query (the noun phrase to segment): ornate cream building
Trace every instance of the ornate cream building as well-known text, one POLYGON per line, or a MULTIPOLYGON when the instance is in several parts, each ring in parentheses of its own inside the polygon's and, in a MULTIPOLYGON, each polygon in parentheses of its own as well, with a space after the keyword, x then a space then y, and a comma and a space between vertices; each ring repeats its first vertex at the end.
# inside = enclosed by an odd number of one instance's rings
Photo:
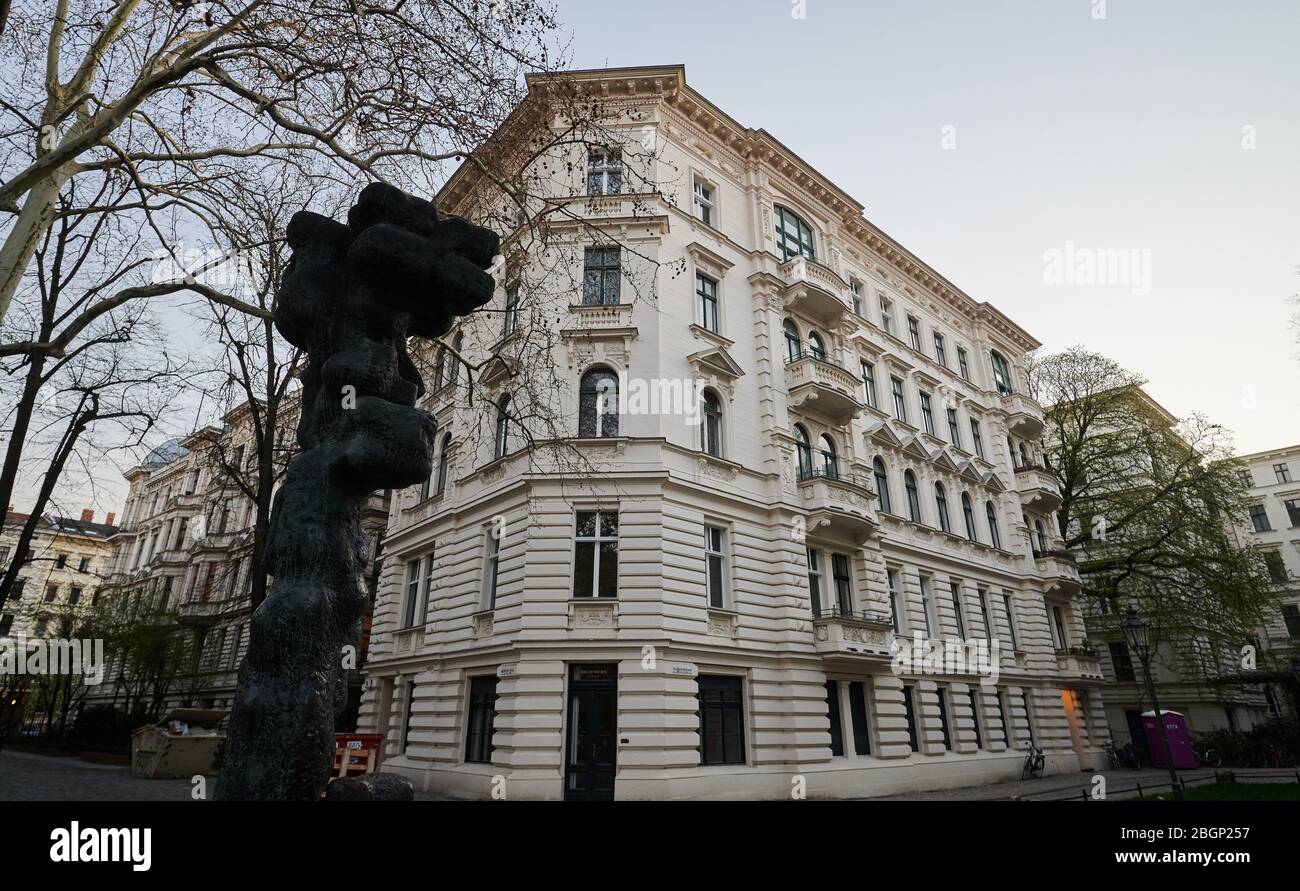
MULTIPOLYGON (((0 637, 43 637, 60 635, 59 620, 82 613, 91 605, 107 570, 112 549, 108 539, 116 532, 114 513, 107 514, 103 523, 95 521, 95 511, 86 508, 79 519, 53 516, 42 517, 30 544, 26 567, 20 571, 13 591, 0 612, 0 637)), ((5 526, 0 537, 0 570, 7 568, 16 553, 19 535, 29 515, 7 511, 5 526)))
MULTIPOLYGON (((1058 483, 1036 460, 1042 409, 1021 392, 1023 355, 1040 344, 990 304, 968 296, 862 216, 864 207, 767 132, 739 124, 687 85, 682 66, 568 73, 621 115, 608 146, 569 146, 549 169, 573 172, 548 200, 550 243, 530 254, 521 228, 505 234, 498 301, 447 336, 473 364, 498 354, 474 381, 451 380, 443 359, 423 402, 439 423, 433 480, 393 496, 360 725, 387 733, 384 769, 408 775, 422 788, 475 798, 752 798, 869 796, 1018 777, 1031 739, 1046 751, 1048 772, 1074 772, 1101 764, 1105 731, 1098 659, 1085 648, 1076 570, 1053 534, 1058 483), (916 636, 997 644, 997 677, 960 665, 894 665, 892 643, 916 636), (565 441, 537 434, 525 403, 545 372, 562 380, 551 401, 565 419, 565 441), (566 265, 559 304, 540 310, 511 270, 566 265), (523 368, 519 344, 545 329, 549 361, 523 368), (699 396, 676 412, 673 387, 699 396), (644 411, 647 390, 665 397, 644 411)), ((482 220, 483 189, 467 166, 439 194, 440 209, 482 220)), ((526 104, 544 104, 548 81, 534 78, 526 104)))

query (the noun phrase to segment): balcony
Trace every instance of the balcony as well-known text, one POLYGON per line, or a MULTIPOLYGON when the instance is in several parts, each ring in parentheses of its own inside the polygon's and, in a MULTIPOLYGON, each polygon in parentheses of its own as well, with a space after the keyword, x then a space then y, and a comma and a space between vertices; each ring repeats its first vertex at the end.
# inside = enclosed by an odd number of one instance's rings
POLYGON ((1082 586, 1076 563, 1072 558, 1060 552, 1042 552, 1035 550, 1033 556, 1038 573, 1049 581, 1048 593, 1072 597, 1080 593, 1082 586))
POLYGON ((790 407, 801 411, 817 413, 837 426, 848 425, 865 407, 856 397, 862 382, 845 368, 828 360, 805 353, 784 365, 790 407))
POLYGON ((1099 657, 1097 653, 1089 648, 1076 646, 1056 650, 1056 659, 1058 672, 1070 678, 1075 679, 1100 682, 1104 680, 1099 657))
POLYGON ((806 533, 839 540, 856 547, 862 546, 879 528, 871 501, 877 496, 868 478, 864 475, 823 468, 815 468, 800 474, 798 485, 801 501, 808 513, 806 533))
POLYGON ((796 312, 818 322, 827 327, 834 327, 850 309, 840 297, 847 289, 847 284, 832 270, 814 260, 799 256, 790 259, 779 267, 779 275, 786 283, 782 296, 785 309, 796 312))
POLYGON ((1059 481, 1055 474, 1038 463, 1015 468, 1016 488, 1024 505, 1036 513, 1051 513, 1061 506, 1062 500, 1059 489, 1059 481))
POLYGON ((1002 407, 1007 416, 1007 422, 1010 432, 1024 439, 1037 440, 1044 431, 1043 411, 1036 401, 1023 394, 1013 393, 1002 398, 1002 407))
POLYGON ((212 599, 204 601, 200 600, 186 601, 176 605, 176 618, 178 623, 188 625, 209 625, 215 623, 219 616, 230 610, 231 604, 223 599, 212 599))
POLYGON ((829 663, 836 663, 847 666, 862 666, 866 662, 887 664, 891 660, 894 637, 893 624, 889 616, 884 613, 844 611, 836 608, 822 610, 812 621, 816 651, 829 663))

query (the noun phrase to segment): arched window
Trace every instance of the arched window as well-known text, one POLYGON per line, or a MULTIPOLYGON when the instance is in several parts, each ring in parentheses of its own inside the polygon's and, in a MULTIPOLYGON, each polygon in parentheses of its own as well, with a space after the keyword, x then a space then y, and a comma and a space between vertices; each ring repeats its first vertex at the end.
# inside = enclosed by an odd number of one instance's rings
POLYGON ((1004 396, 1013 394, 1013 387, 1009 363, 1000 353, 995 350, 990 353, 994 380, 997 391, 1004 396))
POLYGON ((448 480, 452 437, 450 431, 443 436, 438 465, 436 489, 436 494, 441 494, 445 491, 448 480))
POLYGON ((986 502, 986 514, 989 530, 990 538, 992 546, 999 549, 1002 547, 1000 531, 997 521, 996 508, 991 500, 986 502))
POLYGON ((447 350, 444 348, 440 348, 437 354, 435 364, 432 388, 435 392, 441 388, 445 381, 446 370, 447 350))
POLYGON ((723 453, 722 435, 723 431, 722 407, 717 394, 711 389, 704 389, 702 396, 703 408, 702 441, 703 452, 716 457, 721 457, 723 453))
POLYGON ((963 492, 961 496, 961 502, 967 537, 972 541, 978 541, 972 503, 968 494, 963 492))
POLYGON ((460 361, 458 357, 463 355, 464 334, 462 332, 457 334, 454 340, 453 345, 455 353, 451 358, 451 362, 448 375, 449 382, 454 383, 458 380, 460 361))
POLYGON ((1041 520, 1037 519, 1034 522, 1035 532, 1037 543, 1037 549, 1039 554, 1045 554, 1047 551, 1047 545, 1044 527, 1041 520))
POLYGON ((905 487, 908 504, 909 516, 912 521, 916 523, 921 523, 921 513, 919 501, 919 496, 916 479, 914 473, 910 469, 905 471, 904 476, 905 487))
POLYGON ((1020 461, 1019 467, 1024 468, 1030 467, 1030 461, 1026 449, 1025 444, 1022 440, 1018 446, 1020 461))
POLYGON ((775 209, 775 230, 777 247, 783 261, 800 255, 815 260, 813 234, 812 229, 803 219, 787 208, 777 205, 775 209))
POLYGON ((941 483, 935 482, 935 501, 941 530, 945 532, 951 531, 947 505, 946 492, 944 487, 941 483))
POLYGON ((615 437, 619 435, 619 401, 618 378, 614 372, 606 368, 592 368, 584 374, 580 383, 579 416, 578 435, 585 438, 604 437, 615 437))
POLYGON ((497 414, 494 444, 494 458, 500 459, 509 453, 509 410, 511 401, 509 395, 504 395, 499 401, 497 408, 497 414))
POLYGON ((808 479, 812 474, 812 459, 810 442, 808 434, 802 425, 796 424, 794 430, 796 441, 798 468, 798 475, 800 479, 808 479))
POLYGON ((802 347, 800 335, 797 327, 790 318, 783 321, 783 329, 786 347, 786 363, 794 362, 802 356, 802 347))
POLYGON ((876 488, 879 500, 879 508, 886 513, 892 513, 892 507, 888 476, 884 463, 881 458, 877 457, 873 460, 873 470, 876 488))
POLYGON ((839 478, 838 459, 835 444, 828 435, 823 434, 819 440, 821 456, 821 467, 822 473, 826 478, 835 479, 839 478))
POLYGON ((808 339, 809 351, 814 358, 821 360, 826 359, 826 351, 822 338, 814 331, 809 333, 808 339))

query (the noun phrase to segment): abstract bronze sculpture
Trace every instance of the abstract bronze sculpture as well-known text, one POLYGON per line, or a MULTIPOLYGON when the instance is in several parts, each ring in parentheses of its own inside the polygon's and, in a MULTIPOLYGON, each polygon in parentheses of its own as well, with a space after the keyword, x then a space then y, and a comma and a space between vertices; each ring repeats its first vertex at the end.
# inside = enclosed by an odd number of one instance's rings
POLYGON ((455 317, 468 314, 491 299, 494 283, 486 272, 500 245, 495 233, 457 218, 438 217, 434 204, 378 182, 365 188, 343 224, 305 210, 293 216, 286 234, 294 255, 282 279, 275 315, 276 329, 307 356, 297 437, 302 450, 289 464, 284 484, 274 498, 265 568, 274 578, 268 595, 252 618, 249 650, 243 663, 216 797, 225 800, 316 800, 325 788, 334 752, 334 719, 345 698, 344 648, 358 646, 367 597, 363 581, 365 550, 360 527, 360 507, 375 490, 416 485, 431 474, 433 418, 414 406, 425 387, 406 350, 407 336, 439 337, 448 331, 455 317))

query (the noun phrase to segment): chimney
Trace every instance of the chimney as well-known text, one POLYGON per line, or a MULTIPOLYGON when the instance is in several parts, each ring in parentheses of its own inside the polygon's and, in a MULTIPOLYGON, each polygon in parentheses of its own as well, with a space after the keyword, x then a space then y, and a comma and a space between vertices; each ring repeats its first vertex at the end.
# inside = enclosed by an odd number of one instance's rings
POLYGON ((114 524, 115 516, 116 516, 115 512, 108 512, 105 523, 110 526, 114 524))
POLYGON ((81 516, 81 522, 94 522, 94 511, 91 509, 83 509, 81 516))

